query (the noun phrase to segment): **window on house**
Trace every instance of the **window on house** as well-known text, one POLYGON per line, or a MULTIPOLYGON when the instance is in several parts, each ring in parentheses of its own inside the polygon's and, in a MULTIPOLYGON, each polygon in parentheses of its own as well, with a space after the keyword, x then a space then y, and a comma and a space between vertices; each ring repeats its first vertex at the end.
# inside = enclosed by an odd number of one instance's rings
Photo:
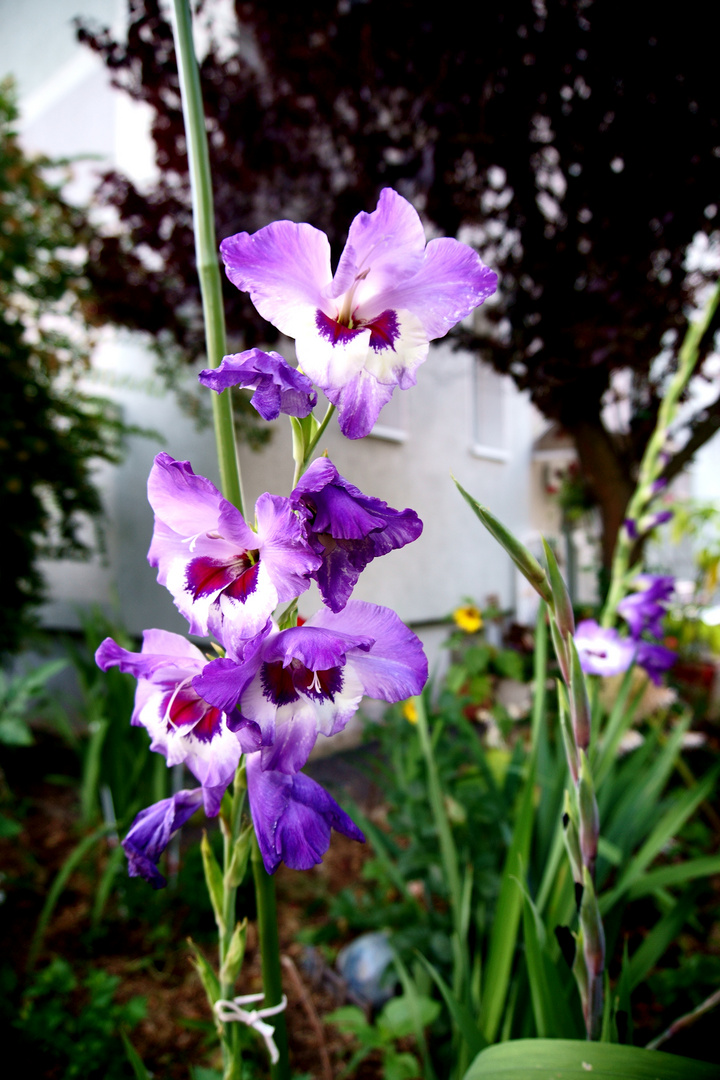
POLYGON ((396 388, 391 399, 382 409, 375 425, 370 433, 370 437, 398 443, 407 442, 409 429, 408 416, 408 394, 396 388))
POLYGON ((472 453, 478 457, 501 462, 509 461, 510 456, 507 441, 507 430, 506 413, 510 379, 497 372, 486 362, 478 358, 474 360, 473 375, 473 432, 472 453))

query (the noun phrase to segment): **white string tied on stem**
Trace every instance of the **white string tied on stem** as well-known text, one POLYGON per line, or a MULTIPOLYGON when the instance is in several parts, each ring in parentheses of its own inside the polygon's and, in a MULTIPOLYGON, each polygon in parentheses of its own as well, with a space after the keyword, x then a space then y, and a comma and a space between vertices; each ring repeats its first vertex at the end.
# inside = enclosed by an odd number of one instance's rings
POLYGON ((264 1040, 273 1065, 279 1060, 279 1051, 273 1039, 275 1027, 264 1022, 265 1018, 281 1013, 287 1007, 287 998, 284 994, 280 1003, 276 1005, 260 1009, 246 1010, 241 1006, 262 1001, 265 995, 261 993, 237 996, 231 1000, 221 999, 215 1002, 214 1010, 219 1020, 224 1023, 231 1022, 241 1022, 254 1029, 264 1040))

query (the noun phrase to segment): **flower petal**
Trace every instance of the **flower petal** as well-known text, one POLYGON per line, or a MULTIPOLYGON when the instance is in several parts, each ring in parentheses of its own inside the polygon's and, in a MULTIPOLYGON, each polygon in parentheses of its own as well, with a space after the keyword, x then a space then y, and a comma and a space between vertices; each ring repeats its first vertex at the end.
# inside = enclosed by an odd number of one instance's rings
POLYGON ((289 337, 296 337, 298 320, 310 309, 315 310, 323 305, 323 291, 331 282, 330 246, 326 235, 308 224, 279 220, 253 234, 239 233, 222 241, 220 249, 228 277, 240 290, 248 291, 254 305, 261 315, 289 337))
MULTIPOLYGON (((467 245, 451 238, 441 238, 430 241, 427 247, 423 264, 415 276, 392 287, 382 298, 383 307, 413 312, 420 320, 431 340, 442 336, 496 291, 497 285, 497 274, 483 264, 476 252, 467 245)), ((369 318, 377 312, 370 310, 367 314, 363 311, 363 318, 369 318)))
POLYGON ((359 679, 365 694, 391 702, 397 702, 420 693, 428 678, 428 663, 420 640, 390 608, 359 601, 350 600, 342 611, 336 614, 322 608, 304 626, 322 627, 341 633, 364 635, 375 639, 370 651, 353 650, 348 656, 347 665, 359 679))
POLYGON ((199 382, 218 393, 234 385, 255 391, 251 403, 263 418, 269 421, 277 418, 280 412, 302 418, 307 417, 317 403, 317 396, 308 377, 293 367, 281 356, 275 352, 265 353, 257 348, 245 352, 226 356, 219 367, 202 371, 199 376, 199 382))
POLYGON ((370 213, 362 212, 356 216, 351 224, 346 245, 340 258, 337 270, 327 294, 335 299, 353 286, 359 275, 366 274, 357 284, 354 294, 355 305, 361 308, 375 296, 385 293, 396 283, 414 275, 421 268, 425 246, 425 234, 419 215, 411 203, 389 187, 381 191, 376 209, 370 213))
POLYGON ((131 877, 143 876, 156 889, 161 888, 166 884, 166 880, 156 867, 161 855, 178 829, 193 815, 200 805, 202 793, 200 788, 192 790, 184 790, 141 811, 135 819, 122 844, 128 859, 128 872, 131 877))
POLYGON ((322 557, 322 565, 313 575, 317 581, 325 604, 337 612, 344 607, 361 572, 371 560, 403 546, 417 538, 422 531, 422 523, 413 510, 397 511, 378 499, 365 495, 341 476, 326 457, 313 462, 291 494, 293 501, 305 507, 310 515, 305 526, 308 537, 322 557))
POLYGON ((252 818, 264 864, 268 873, 274 873, 283 860, 289 868, 308 869, 322 861, 322 857, 328 849, 333 828, 351 838, 363 842, 365 837, 352 820, 319 784, 300 773, 293 776, 262 769, 258 754, 247 758, 248 793, 252 818))
POLYGON ((635 655, 635 644, 631 639, 621 638, 616 629, 600 627, 595 620, 584 620, 578 624, 574 638, 582 669, 585 673, 606 676, 606 677, 623 673, 632 665, 635 655))

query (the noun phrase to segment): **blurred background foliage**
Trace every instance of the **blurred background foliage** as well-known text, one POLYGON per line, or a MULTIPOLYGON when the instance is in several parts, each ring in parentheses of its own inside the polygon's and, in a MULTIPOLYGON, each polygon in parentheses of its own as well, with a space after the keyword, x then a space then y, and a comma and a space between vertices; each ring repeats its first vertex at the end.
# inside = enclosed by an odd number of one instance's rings
POLYGON ((0 83, 0 352, 3 374, 3 393, 0 399, 0 517, 3 521, 4 570, 0 585, 0 652, 17 651, 32 620, 33 608, 43 599, 43 582, 38 563, 44 557, 75 557, 87 555, 93 539, 87 521, 97 522, 103 508, 93 475, 94 461, 119 462, 125 437, 133 430, 123 423, 121 412, 111 401, 82 392, 79 383, 87 369, 94 340, 90 320, 93 291, 85 271, 93 230, 84 211, 66 202, 61 189, 68 176, 67 163, 25 155, 16 135, 17 112, 12 82, 0 83))

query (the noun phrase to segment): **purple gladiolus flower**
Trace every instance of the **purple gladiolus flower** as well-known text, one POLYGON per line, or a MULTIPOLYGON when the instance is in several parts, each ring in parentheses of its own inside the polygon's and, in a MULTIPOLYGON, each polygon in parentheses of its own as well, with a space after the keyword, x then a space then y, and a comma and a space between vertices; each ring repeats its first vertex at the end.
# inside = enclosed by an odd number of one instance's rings
POLYGON ((624 520, 624 526, 630 539, 634 541, 638 539, 642 533, 643 537, 660 525, 665 523, 673 517, 673 510, 664 510, 651 515, 647 515, 638 522, 634 519, 628 518, 624 520))
POLYGON ((317 581, 323 600, 332 611, 338 612, 345 606, 360 574, 370 561, 414 540, 422 533, 423 524, 412 509, 397 511, 378 499, 367 496, 343 478, 328 458, 320 458, 312 464, 291 494, 291 500, 307 511, 306 534, 311 545, 322 560, 322 564, 312 575, 317 581))
POLYGON ((256 348, 245 352, 226 356, 218 368, 202 370, 199 375, 199 383, 219 393, 232 386, 255 390, 250 403, 266 421, 274 420, 282 413, 301 418, 307 417, 317 403, 317 395, 309 378, 293 367, 281 356, 274 352, 266 353, 256 348))
POLYGON ((312 616, 304 626, 269 633, 252 657, 238 662, 231 657, 212 661, 192 683, 203 698, 229 714, 229 726, 236 731, 246 731, 262 743, 261 759, 262 769, 292 774, 302 769, 320 733, 328 737, 343 729, 359 705, 364 694, 394 703, 420 693, 427 679, 427 661, 420 641, 389 608, 351 600, 339 614, 322 609, 312 616))
POLYGON ((207 659, 198 648, 181 636, 164 630, 153 629, 144 631, 142 651, 136 654, 123 648, 110 638, 106 638, 96 652, 96 661, 102 670, 115 666, 137 678, 138 682, 131 724, 145 726, 151 738, 151 749, 165 755, 169 766, 184 762, 201 784, 206 813, 210 816, 217 815, 222 796, 234 777, 241 751, 256 751, 260 744, 251 731, 236 734, 228 728, 226 716, 220 709, 201 699, 191 682, 207 665, 207 659))
POLYGON ((625 672, 633 662, 636 645, 631 639, 621 638, 616 629, 600 627, 595 620, 584 620, 578 625, 574 638, 582 669, 587 674, 610 676, 625 672))
POLYGON ((674 577, 668 576, 642 574, 637 577, 636 582, 640 587, 640 591, 628 595, 618 605, 617 611, 628 623, 632 636, 637 639, 646 631, 657 637, 662 636, 662 621, 666 613, 665 604, 674 590, 674 577))
POLYGON ((277 603, 291 600, 309 587, 309 575, 322 564, 305 539, 301 522, 289 499, 265 493, 256 504, 257 533, 252 530, 240 513, 209 480, 194 473, 189 463, 177 461, 164 452, 156 457, 148 482, 148 497, 155 514, 155 527, 147 560, 158 569, 158 581, 169 589, 179 610, 188 619, 191 633, 204 636, 211 632, 227 647, 261 632, 277 603))
POLYGON ((365 838, 362 832, 321 785, 301 773, 289 775, 282 772, 263 769, 259 753, 247 757, 248 796, 253 823, 266 870, 272 875, 282 861, 292 869, 308 869, 321 861, 329 846, 332 828, 351 838, 364 842, 365 838))
POLYGON ((655 644, 645 641, 638 642, 636 662, 639 666, 643 667, 649 677, 655 685, 660 685, 662 675, 672 667, 677 659, 677 654, 673 651, 660 644, 655 644))
POLYGON ((156 867, 160 857, 174 835, 197 810, 202 800, 201 789, 184 790, 141 811, 135 819, 122 844, 128 859, 128 872, 131 877, 143 877, 156 889, 164 887, 167 881, 156 867))
POLYGON ((450 238, 433 239, 427 246, 420 217, 409 202, 388 187, 382 191, 375 212, 359 214, 352 223, 336 272, 333 277, 327 235, 305 223, 275 222, 253 234, 239 233, 222 241, 221 252, 229 279, 240 289, 248 292, 261 315, 294 340, 302 369, 338 408, 341 431, 350 438, 367 436, 397 385, 403 390, 415 384, 417 367, 427 358, 429 341, 443 336, 496 290, 497 277, 470 247, 450 238))

